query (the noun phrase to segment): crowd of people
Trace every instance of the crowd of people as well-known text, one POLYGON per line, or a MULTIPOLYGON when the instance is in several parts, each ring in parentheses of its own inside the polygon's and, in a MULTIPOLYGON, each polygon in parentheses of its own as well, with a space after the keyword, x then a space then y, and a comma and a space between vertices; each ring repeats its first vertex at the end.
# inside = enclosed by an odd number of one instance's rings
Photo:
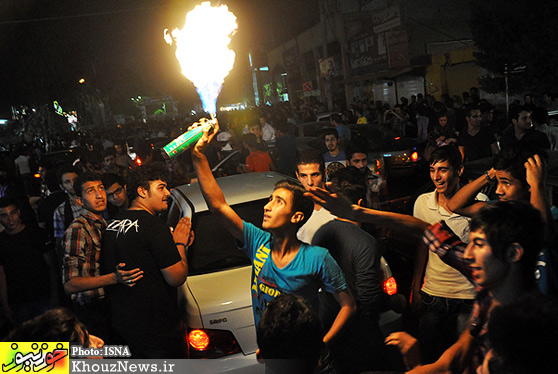
POLYGON ((170 229, 159 215, 168 209, 170 189, 183 183, 198 182, 210 210, 241 245, 252 264, 252 299, 260 356, 271 372, 356 373, 405 370, 416 373, 473 371, 496 373, 529 371, 545 373, 555 372, 551 355, 558 348, 547 329, 557 326, 557 232, 546 184, 547 151, 556 147, 556 128, 547 122, 553 100, 537 106, 530 94, 510 108, 509 125, 474 89, 462 99, 413 96, 397 105, 356 103, 350 110, 337 108, 322 136, 323 150, 296 150, 296 124, 314 120, 319 107, 278 105, 255 113, 224 113, 213 127, 204 125, 202 138, 186 153, 165 161, 154 145, 156 137, 170 140, 187 128, 165 124, 150 129, 150 139, 135 142, 136 162, 127 153, 128 144, 107 132, 80 148, 79 159, 54 169, 39 157, 47 149, 34 146, 23 147, 17 155, 3 155, 0 184, 0 296, 4 339, 52 339, 54 332, 44 326, 66 323, 59 339, 97 346, 107 343, 129 346, 134 358, 186 358, 188 350, 176 292, 188 277, 187 250, 196 236, 187 217, 170 229), (413 137, 423 148, 434 190, 417 197, 412 216, 374 209, 386 182, 367 166, 368 149, 347 124, 384 126, 400 136, 413 137), (245 222, 227 203, 211 168, 236 149, 242 160, 226 173, 277 171, 289 177, 277 184, 264 209, 261 227, 245 222), (382 288, 381 251, 376 234, 381 227, 404 233, 417 240, 410 309, 400 294, 388 296, 382 288), (380 313, 392 309, 418 316, 418 327, 383 337, 379 325, 380 313), (492 167, 475 180, 463 181, 464 162, 494 156, 492 167), (403 361, 394 360, 390 346, 398 347, 403 361), (32 176, 37 166, 39 178, 32 176))

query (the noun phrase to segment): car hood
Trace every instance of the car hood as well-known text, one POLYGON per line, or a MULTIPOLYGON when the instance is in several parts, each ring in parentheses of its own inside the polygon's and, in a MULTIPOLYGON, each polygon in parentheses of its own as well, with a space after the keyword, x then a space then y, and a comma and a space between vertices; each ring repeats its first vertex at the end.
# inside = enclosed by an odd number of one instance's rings
POLYGON ((215 328, 229 330, 233 330, 254 325, 250 288, 251 266, 247 266, 239 268, 199 275, 189 277, 187 282, 183 287, 188 287, 187 300, 191 307, 193 302, 198 307, 203 327, 208 328, 215 328))

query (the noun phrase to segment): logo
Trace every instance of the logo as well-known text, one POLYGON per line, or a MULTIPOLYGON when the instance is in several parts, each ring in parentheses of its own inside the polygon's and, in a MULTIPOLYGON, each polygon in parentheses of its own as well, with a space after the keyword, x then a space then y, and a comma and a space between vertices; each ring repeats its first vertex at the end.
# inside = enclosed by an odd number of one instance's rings
POLYGON ((23 368, 23 372, 48 372, 54 374, 69 374, 69 342, 40 342, 0 342, 0 359, 2 362, 2 372, 20 372, 23 368))

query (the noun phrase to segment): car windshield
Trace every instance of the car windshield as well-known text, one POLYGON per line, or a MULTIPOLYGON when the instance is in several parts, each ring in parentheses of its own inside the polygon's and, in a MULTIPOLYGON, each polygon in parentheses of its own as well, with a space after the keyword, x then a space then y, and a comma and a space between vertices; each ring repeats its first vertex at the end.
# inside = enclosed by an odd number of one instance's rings
MULTIPOLYGON (((242 266, 247 266, 251 264, 250 260, 242 251, 238 249, 238 244, 234 237, 231 235, 209 211, 194 214, 193 229, 195 233, 195 239, 193 245, 189 248, 188 253, 189 275, 196 275, 214 272, 242 266)), ((263 212, 263 207, 269 199, 263 199, 257 201, 236 205, 232 207, 242 219, 255 225, 261 227, 263 212)))

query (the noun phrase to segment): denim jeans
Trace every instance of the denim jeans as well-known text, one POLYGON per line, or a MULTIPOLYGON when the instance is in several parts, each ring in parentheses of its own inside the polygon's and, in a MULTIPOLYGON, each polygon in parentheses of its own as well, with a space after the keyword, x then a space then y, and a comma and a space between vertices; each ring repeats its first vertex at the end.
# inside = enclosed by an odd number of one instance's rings
POLYGON ((421 291, 422 300, 421 304, 419 334, 423 363, 430 363, 436 361, 444 351, 452 345, 456 341, 467 326, 474 303, 474 299, 456 299, 432 296, 421 291))

